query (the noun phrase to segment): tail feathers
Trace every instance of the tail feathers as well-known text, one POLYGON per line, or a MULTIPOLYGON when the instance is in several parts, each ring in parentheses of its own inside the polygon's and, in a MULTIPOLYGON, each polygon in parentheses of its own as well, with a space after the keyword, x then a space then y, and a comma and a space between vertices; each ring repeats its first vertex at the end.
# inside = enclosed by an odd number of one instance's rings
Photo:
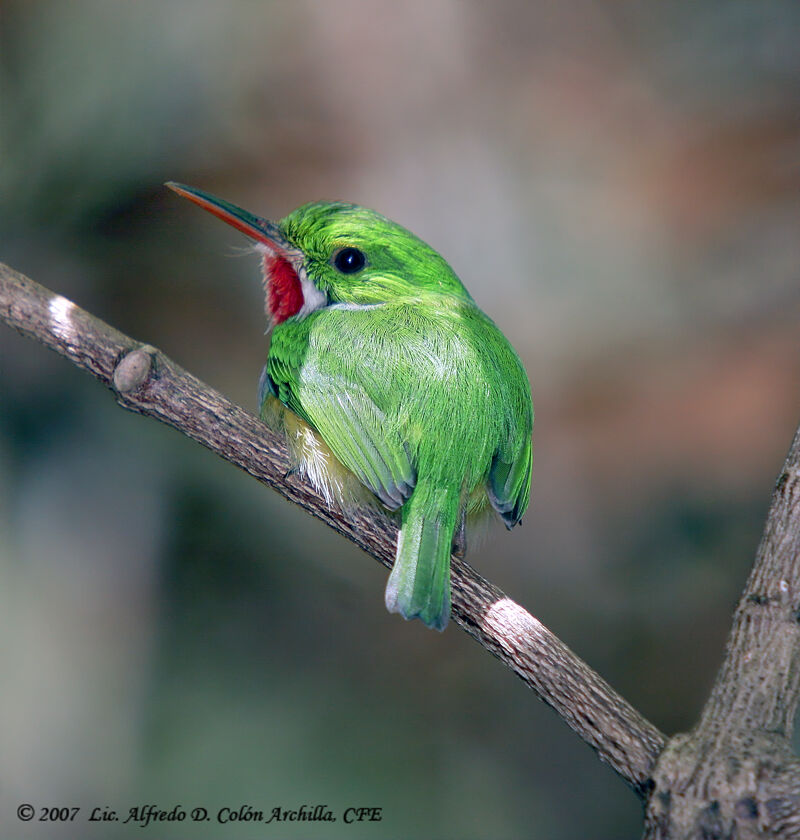
POLYGON ((460 503, 458 495, 449 490, 431 491, 418 484, 405 507, 394 565, 387 584, 385 598, 387 610, 401 614, 405 619, 419 618, 427 626, 441 631, 446 627, 450 614, 450 558, 454 533, 459 516, 460 503))

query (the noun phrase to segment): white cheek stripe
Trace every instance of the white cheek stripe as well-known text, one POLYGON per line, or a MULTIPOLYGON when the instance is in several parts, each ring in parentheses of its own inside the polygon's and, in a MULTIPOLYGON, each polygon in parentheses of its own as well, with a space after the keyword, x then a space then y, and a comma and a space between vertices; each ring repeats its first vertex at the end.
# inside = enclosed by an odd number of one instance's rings
POLYGON ((294 317, 303 318, 315 311, 328 305, 328 300, 327 295, 317 288, 308 277, 304 267, 295 264, 295 268, 297 275, 300 280, 303 297, 303 305, 294 317))

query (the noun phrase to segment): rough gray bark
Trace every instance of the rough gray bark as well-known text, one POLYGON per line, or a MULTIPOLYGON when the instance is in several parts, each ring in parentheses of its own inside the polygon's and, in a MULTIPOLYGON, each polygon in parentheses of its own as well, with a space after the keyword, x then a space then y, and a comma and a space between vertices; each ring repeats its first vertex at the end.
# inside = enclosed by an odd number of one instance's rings
MULTIPOLYGON (((799 689, 800 541, 800 429, 776 487, 767 527, 751 577, 735 615, 726 658, 697 729, 668 740, 543 625, 457 557, 453 557, 453 617, 459 625, 523 679, 585 741, 639 794, 646 804, 645 838, 800 837, 800 771, 788 745, 799 689)), ((291 474, 284 442, 257 419, 195 378, 154 348, 136 342, 64 299, 0 263, 0 320, 63 355, 110 387, 122 406, 165 422, 219 454, 325 522, 387 567, 391 567, 397 531, 395 523, 377 509, 364 508, 349 516, 330 506, 296 474, 291 474)))
POLYGON ((724 661, 698 725, 691 733, 670 739, 655 768, 647 806, 645 838, 701 838, 800 837, 800 762, 792 755, 790 742, 800 686, 800 441, 799 429, 775 488, 767 524, 748 583, 736 609, 724 661))

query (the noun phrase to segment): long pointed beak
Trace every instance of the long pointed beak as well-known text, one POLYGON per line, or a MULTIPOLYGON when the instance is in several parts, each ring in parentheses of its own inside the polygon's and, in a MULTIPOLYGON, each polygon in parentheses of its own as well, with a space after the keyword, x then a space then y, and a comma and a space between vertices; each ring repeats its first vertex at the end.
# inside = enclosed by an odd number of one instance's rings
POLYGON ((191 201, 249 237, 268 246, 272 250, 279 249, 285 252, 291 250, 291 245, 286 241, 277 225, 270 221, 257 216, 229 202, 196 188, 170 181, 164 185, 179 195, 191 201))

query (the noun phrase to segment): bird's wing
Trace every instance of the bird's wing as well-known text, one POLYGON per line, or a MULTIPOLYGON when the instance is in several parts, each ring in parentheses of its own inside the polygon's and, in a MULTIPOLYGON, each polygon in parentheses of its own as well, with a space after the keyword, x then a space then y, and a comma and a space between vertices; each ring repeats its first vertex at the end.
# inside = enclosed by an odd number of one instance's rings
POLYGON ((493 459, 488 478, 488 493, 491 504, 500 515, 509 529, 513 528, 521 519, 529 503, 532 467, 532 444, 529 436, 514 456, 498 451, 493 459))
POLYGON ((301 381, 292 363, 273 342, 267 365, 267 375, 275 394, 287 407, 305 420, 317 431, 340 462, 349 470, 390 509, 397 509, 408 499, 416 483, 416 473, 406 445, 396 428, 359 384, 345 377, 314 375, 305 370, 301 381))
POLYGON ((397 509, 407 500, 416 483, 416 475, 406 447, 392 424, 360 386, 350 382, 343 388, 331 383, 323 383, 314 387, 303 389, 300 400, 303 409, 313 425, 340 461, 390 509, 397 509))

